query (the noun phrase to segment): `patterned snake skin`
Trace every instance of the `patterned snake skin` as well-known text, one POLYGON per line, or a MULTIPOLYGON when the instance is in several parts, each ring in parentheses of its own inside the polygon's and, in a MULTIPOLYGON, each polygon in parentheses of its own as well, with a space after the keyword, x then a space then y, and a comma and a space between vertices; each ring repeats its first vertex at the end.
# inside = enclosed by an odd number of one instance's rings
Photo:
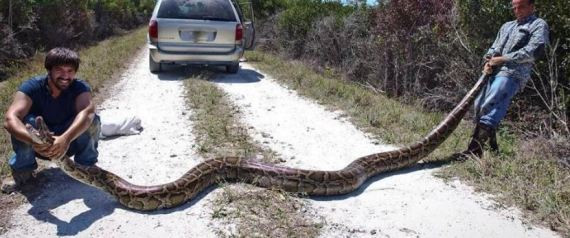
MULTIPOLYGON (((296 169, 269 164, 237 157, 224 157, 207 160, 199 164, 187 172, 180 178, 172 182, 160 185, 150 186, 143 186, 135 185, 112 173, 96 166, 83 166, 75 163, 67 156, 51 159, 68 175, 84 183, 101 189, 116 197, 119 202, 129 208, 137 210, 152 210, 175 207, 182 204, 191 199, 198 193, 207 187, 219 181, 241 181, 267 188, 276 188, 290 192, 305 193, 309 195, 337 195, 350 193, 355 190, 369 178, 380 173, 401 169, 414 164, 436 149, 455 129, 486 82, 489 78, 483 75, 476 84, 446 118, 424 138, 406 147, 361 157, 355 160, 343 169, 336 171, 325 171, 296 169)), ((52 135, 42 119, 37 117, 36 121, 37 129, 27 126, 28 130, 36 143, 53 143, 52 135)))

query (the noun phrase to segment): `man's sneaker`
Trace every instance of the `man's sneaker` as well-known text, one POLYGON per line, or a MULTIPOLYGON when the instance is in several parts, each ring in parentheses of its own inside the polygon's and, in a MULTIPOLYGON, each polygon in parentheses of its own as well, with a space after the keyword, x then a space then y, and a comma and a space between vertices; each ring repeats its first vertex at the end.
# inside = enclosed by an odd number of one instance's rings
POLYGON ((26 183, 31 179, 33 178, 33 171, 25 171, 19 172, 12 170, 12 177, 5 178, 2 182, 1 191, 4 193, 11 193, 15 191, 20 187, 26 183))

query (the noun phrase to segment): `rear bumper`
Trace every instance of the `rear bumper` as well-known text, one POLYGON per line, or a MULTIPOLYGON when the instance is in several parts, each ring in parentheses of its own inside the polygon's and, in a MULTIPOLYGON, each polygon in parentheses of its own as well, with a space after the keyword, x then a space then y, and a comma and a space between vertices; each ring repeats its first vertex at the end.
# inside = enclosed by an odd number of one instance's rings
POLYGON ((150 55, 155 62, 160 63, 192 64, 196 64, 221 65, 227 65, 239 62, 239 59, 244 55, 244 49, 241 47, 236 47, 234 51, 227 53, 189 53, 169 52, 163 51, 159 49, 154 45, 148 44, 150 55))

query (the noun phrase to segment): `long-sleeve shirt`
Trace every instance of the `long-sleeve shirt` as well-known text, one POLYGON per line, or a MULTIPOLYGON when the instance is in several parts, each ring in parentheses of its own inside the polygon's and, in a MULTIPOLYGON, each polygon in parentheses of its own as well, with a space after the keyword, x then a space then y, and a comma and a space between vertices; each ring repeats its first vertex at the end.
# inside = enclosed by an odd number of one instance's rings
POLYGON ((500 55, 506 57, 507 60, 500 68, 496 76, 502 76, 511 77, 519 81, 521 90, 530 78, 530 74, 536 57, 544 52, 545 48, 549 41, 549 29, 547 24, 544 20, 532 15, 520 21, 516 20, 505 23, 501 28, 492 46, 485 55, 485 57, 500 55))

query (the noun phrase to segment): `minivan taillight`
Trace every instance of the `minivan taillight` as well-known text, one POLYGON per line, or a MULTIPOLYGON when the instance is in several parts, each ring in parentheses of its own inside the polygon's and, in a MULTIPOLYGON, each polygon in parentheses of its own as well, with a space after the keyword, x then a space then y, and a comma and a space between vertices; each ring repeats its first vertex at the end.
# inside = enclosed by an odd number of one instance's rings
POLYGON ((241 41, 243 38, 243 28, 241 24, 237 24, 236 27, 235 36, 235 40, 237 41, 241 41))
POLYGON ((149 24, 149 29, 148 27, 149 34, 149 38, 150 36, 151 40, 155 40, 155 42, 158 38, 158 24, 156 20, 151 20, 149 24))

